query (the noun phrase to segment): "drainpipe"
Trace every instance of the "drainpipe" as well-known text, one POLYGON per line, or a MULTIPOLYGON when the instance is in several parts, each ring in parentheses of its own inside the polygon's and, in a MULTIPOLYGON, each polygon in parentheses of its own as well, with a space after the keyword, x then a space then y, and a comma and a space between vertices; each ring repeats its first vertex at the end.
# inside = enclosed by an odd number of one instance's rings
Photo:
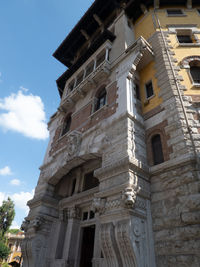
MULTIPOLYGON (((197 165, 197 171, 198 169, 198 164, 200 164, 200 160, 197 153, 195 146, 194 140, 193 138, 191 126, 190 127, 186 111, 182 97, 179 86, 173 66, 169 52, 163 32, 161 26, 159 19, 156 13, 156 9, 154 7, 154 13, 161 35, 164 45, 164 47, 165 51, 166 51, 170 66, 173 76, 175 84, 177 89, 178 95, 180 101, 187 127, 190 138, 192 145, 193 150, 197 165)), ((199 177, 198 173, 197 174, 199 177)))

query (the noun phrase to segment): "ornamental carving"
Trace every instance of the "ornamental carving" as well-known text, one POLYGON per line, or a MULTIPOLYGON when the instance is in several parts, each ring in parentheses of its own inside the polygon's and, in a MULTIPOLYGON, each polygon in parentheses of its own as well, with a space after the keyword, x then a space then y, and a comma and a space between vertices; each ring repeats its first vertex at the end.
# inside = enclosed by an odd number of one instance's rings
POLYGON ((91 206, 91 210, 95 212, 103 213, 105 209, 105 199, 97 198, 93 198, 93 201, 91 206))
POLYGON ((125 207, 128 208, 133 208, 134 206, 135 205, 137 192, 132 188, 127 188, 123 191, 122 196, 122 198, 124 202, 125 207))
POLYGON ((21 231, 22 230, 25 232, 27 232, 30 222, 30 220, 29 220, 26 218, 25 218, 22 223, 21 227, 21 231))
POLYGON ((67 212, 67 218, 70 219, 80 219, 81 218, 80 213, 80 209, 76 207, 71 207, 73 208, 69 208, 67 212))
POLYGON ((43 223, 44 225, 45 219, 41 216, 36 216, 36 217, 32 222, 32 227, 36 230, 38 230, 41 226, 43 223))
POLYGON ((81 134, 76 131, 72 132, 68 137, 67 150, 68 155, 71 157, 75 155, 79 150, 81 142, 81 134))
POLYGON ((186 57, 182 60, 180 64, 182 68, 190 68, 190 63, 194 61, 199 61, 200 64, 200 56, 189 56, 187 57, 186 57))

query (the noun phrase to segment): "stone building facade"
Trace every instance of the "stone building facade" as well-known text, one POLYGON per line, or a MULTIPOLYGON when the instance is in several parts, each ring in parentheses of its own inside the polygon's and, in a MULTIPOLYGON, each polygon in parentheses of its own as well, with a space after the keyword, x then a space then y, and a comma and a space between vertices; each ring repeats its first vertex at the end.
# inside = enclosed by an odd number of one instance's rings
POLYGON ((34 197, 28 204, 31 210, 22 227, 26 232, 26 237, 22 247, 24 267, 91 267, 179 267, 185 266, 196 267, 200 266, 200 184, 199 161, 200 137, 200 0, 140 0, 136 1, 126 0, 96 0, 55 52, 54 57, 69 68, 57 81, 61 101, 57 111, 51 118, 49 123, 50 139, 34 197))

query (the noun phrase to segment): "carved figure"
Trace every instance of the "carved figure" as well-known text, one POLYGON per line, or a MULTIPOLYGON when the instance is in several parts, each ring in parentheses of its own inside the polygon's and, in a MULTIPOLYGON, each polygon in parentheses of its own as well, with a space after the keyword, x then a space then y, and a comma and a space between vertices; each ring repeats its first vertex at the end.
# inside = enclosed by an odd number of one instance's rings
POLYGON ((136 200, 136 191, 133 190, 133 188, 126 188, 123 193, 122 198, 124 201, 125 206, 128 208, 133 208, 135 204, 136 200))
POLYGON ((25 232, 27 232, 29 224, 30 224, 30 220, 29 220, 26 218, 25 218, 22 223, 21 227, 21 231, 22 230, 25 232))

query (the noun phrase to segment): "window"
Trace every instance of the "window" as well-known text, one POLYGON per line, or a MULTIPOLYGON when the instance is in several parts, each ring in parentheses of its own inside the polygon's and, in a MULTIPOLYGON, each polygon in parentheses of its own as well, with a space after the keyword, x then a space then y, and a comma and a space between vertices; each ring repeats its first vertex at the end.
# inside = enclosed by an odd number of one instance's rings
POLYGON ((82 72, 78 74, 76 84, 77 87, 83 80, 83 77, 84 73, 82 70, 82 72))
POLYGON ((71 83, 70 81, 68 88, 69 88, 69 92, 73 91, 74 87, 74 79, 71 83))
POLYGON ((145 86, 146 91, 146 95, 147 99, 154 95, 153 86, 152 81, 148 82, 145 86))
POLYGON ((141 100, 140 95, 140 89, 137 83, 135 86, 135 90, 136 98, 139 100, 141 100))
POLYGON ((99 183, 98 179, 93 176, 93 172, 92 172, 85 174, 84 178, 84 182, 83 191, 85 191, 93 188, 99 185, 99 183))
POLYGON ((94 62, 92 62, 88 64, 86 68, 86 72, 85 77, 86 77, 91 73, 93 72, 94 68, 94 62))
POLYGON ((66 134, 70 129, 71 123, 71 116, 72 115, 68 116, 67 117, 65 120, 63 125, 62 136, 66 134))
POLYGON ((76 185, 76 179, 73 179, 72 183, 71 192, 71 196, 74 194, 76 185))
POLYGON ((104 49, 97 57, 96 63, 96 67, 97 67, 105 60, 106 56, 106 52, 104 49))
POLYGON ((193 43, 192 39, 190 35, 180 35, 178 34, 177 36, 179 43, 193 43))
POLYGON ((160 163, 164 162, 163 152, 162 147, 161 139, 159 134, 155 135, 154 135, 151 140, 152 147, 153 161, 154 165, 160 164, 160 163))
POLYGON ((190 72, 192 79, 195 84, 200 84, 200 62, 198 61, 194 61, 190 63, 190 72))
POLYGON ((181 67, 187 69, 190 79, 193 84, 193 86, 200 87, 200 56, 195 55, 193 56, 189 56, 184 58, 181 62, 181 67))
POLYGON ((168 16, 177 16, 184 15, 182 10, 180 9, 167 9, 167 12, 168 16))
POLYGON ((105 88, 102 90, 101 90, 97 98, 96 106, 95 111, 97 111, 98 110, 106 104, 106 97, 107 99, 106 94, 107 96, 105 88))

